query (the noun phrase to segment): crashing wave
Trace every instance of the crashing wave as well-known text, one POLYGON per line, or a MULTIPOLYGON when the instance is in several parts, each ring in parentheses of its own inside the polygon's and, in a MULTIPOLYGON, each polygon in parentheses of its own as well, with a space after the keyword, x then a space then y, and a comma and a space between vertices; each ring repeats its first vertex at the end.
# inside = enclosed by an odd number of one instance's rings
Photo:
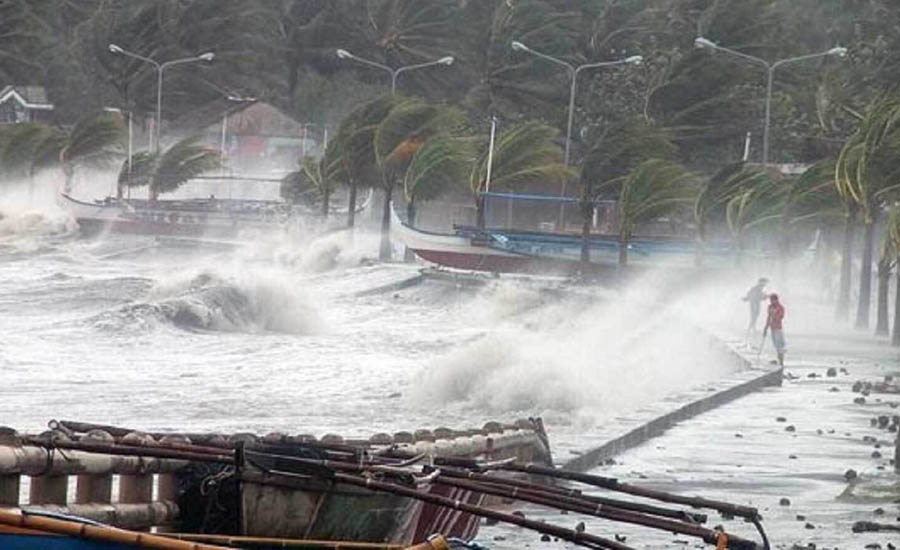
POLYGON ((184 282, 160 286, 151 291, 147 301, 128 305, 94 319, 94 324, 100 328, 117 330, 123 328, 146 330, 158 324, 169 324, 185 330, 234 332, 262 332, 266 331, 296 334, 312 334, 322 330, 322 320, 315 309, 284 286, 265 280, 247 284, 224 279, 216 275, 204 272, 184 282))

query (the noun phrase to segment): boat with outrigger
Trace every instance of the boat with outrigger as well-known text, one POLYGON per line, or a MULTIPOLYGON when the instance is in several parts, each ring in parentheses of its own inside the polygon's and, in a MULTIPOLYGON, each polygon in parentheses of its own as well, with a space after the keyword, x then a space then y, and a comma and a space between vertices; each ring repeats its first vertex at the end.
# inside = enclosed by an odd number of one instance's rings
POLYGON ((119 427, 69 421, 50 421, 50 430, 33 436, 2 428, 0 439, 0 548, 22 548, 22 537, 49 537, 42 549, 112 550, 111 543, 149 548, 206 550, 220 547, 394 550, 426 541, 415 550, 446 550, 448 546, 471 547, 482 519, 507 523, 589 548, 631 550, 624 542, 582 530, 570 529, 508 512, 509 503, 518 502, 693 537, 718 549, 753 550, 769 548, 757 508, 697 497, 668 493, 610 478, 554 467, 541 419, 522 419, 512 424, 490 422, 480 429, 456 430, 445 428, 375 435, 364 440, 279 434, 146 433, 119 427), (740 518, 757 528, 761 543, 705 524, 709 517, 698 509, 712 509, 727 518, 740 518), (573 484, 604 490, 603 495, 588 493, 573 484), (75 495, 67 494, 73 476, 75 495))
MULTIPOLYGON (((280 200, 268 200, 221 198, 214 195, 204 198, 172 199, 141 199, 110 196, 90 201, 78 199, 64 192, 59 194, 61 207, 72 214, 77 222, 82 235, 90 237, 108 232, 143 235, 230 239, 253 238, 262 233, 283 230, 322 217, 322 210, 302 204, 294 204, 280 200)), ((360 213, 370 206, 374 192, 370 189, 368 194, 355 205, 355 212, 360 213)), ((236 183, 280 182, 280 179, 244 177, 236 179, 236 183)), ((329 209, 328 215, 338 216, 347 214, 349 207, 333 205, 329 209)))
MULTIPOLYGON (((667 266, 677 268, 690 268, 696 265, 700 251, 695 239, 678 236, 657 235, 631 238, 623 245, 617 236, 609 233, 591 233, 587 235, 567 232, 516 229, 492 226, 480 228, 475 226, 454 224, 452 233, 439 233, 413 227, 401 219, 392 203, 391 208, 392 223, 391 228, 392 236, 422 259, 440 266, 458 270, 569 276, 577 274, 600 274, 613 272, 618 269, 620 250, 623 246, 627 247, 629 265, 635 268, 667 266), (586 245, 588 261, 582 261, 582 252, 586 245)), ((716 241, 704 244, 702 251, 706 267, 727 266, 733 265, 734 253, 732 245, 726 242, 716 241)), ((529 194, 484 192, 485 199, 496 198, 512 201, 542 201, 577 205, 579 199, 529 194)), ((611 210, 612 201, 596 201, 611 210)))

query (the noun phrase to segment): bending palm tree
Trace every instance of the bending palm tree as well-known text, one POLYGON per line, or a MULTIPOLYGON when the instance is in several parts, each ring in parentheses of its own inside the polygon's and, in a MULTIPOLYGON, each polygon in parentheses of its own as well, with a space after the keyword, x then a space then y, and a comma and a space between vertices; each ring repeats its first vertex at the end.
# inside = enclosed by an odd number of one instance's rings
POLYGON ((619 253, 618 260, 620 267, 626 267, 628 258, 627 251, 633 232, 638 225, 657 218, 671 212, 681 206, 687 206, 693 202, 694 196, 693 176, 680 165, 664 159, 649 159, 639 165, 627 175, 601 186, 606 189, 617 188, 618 237, 619 253))
POLYGON ((119 185, 123 187, 137 187, 148 186, 150 201, 155 201, 160 194, 174 191, 189 180, 206 172, 216 169, 220 163, 220 153, 199 144, 197 137, 188 137, 174 144, 164 152, 157 155, 145 152, 140 152, 133 156, 131 172, 129 175, 127 159, 119 173, 119 185))
MULTIPOLYGON (((555 142, 558 131, 540 122, 528 121, 519 124, 501 133, 496 138, 492 161, 490 185, 492 189, 515 190, 525 185, 536 183, 556 190, 561 182, 572 176, 574 172, 562 163, 562 151, 555 142)), ((485 198, 488 154, 485 142, 484 151, 477 160, 469 178, 469 185, 475 199, 477 223, 478 228, 485 228, 485 198)))

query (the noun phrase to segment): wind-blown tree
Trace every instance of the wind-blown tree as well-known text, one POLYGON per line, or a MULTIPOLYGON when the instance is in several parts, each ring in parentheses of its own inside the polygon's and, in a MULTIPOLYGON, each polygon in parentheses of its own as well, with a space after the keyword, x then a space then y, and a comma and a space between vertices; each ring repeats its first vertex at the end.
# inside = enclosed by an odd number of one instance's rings
POLYGON ((609 195, 613 189, 616 193, 616 205, 618 224, 618 262, 620 267, 625 267, 628 262, 628 248, 634 232, 639 225, 673 213, 680 208, 687 210, 694 200, 696 189, 693 176, 679 164, 663 159, 647 159, 626 175, 601 185, 601 191, 609 195))
POLYGON ((133 155, 131 171, 129 175, 127 158, 121 167, 118 180, 120 186, 133 187, 148 186, 150 201, 156 201, 160 194, 172 192, 191 179, 220 167, 220 152, 200 144, 198 137, 188 137, 177 142, 159 154, 141 152, 133 155))
POLYGON ((750 232, 771 222, 778 220, 782 213, 784 197, 787 191, 784 185, 779 181, 773 180, 766 172, 753 170, 741 175, 746 179, 740 190, 726 202, 726 223, 732 238, 735 254, 735 259, 737 266, 741 264, 743 253, 747 245, 747 238, 750 232))
POLYGON ((330 199, 343 173, 340 160, 326 154, 320 158, 308 156, 300 159, 298 170, 288 173, 282 180, 280 191, 282 198, 294 203, 303 203, 311 207, 318 202, 323 218, 327 218, 330 206, 330 199))
MULTIPOLYGON (((900 208, 900 204, 896 203, 891 206, 886 215, 885 228, 885 242, 883 254, 887 260, 896 265, 900 266, 900 208)), ((896 271, 895 301, 894 305, 893 328, 891 334, 891 344, 894 346, 900 346, 900 267, 896 271)), ((887 292, 885 292, 885 302, 887 302, 887 292)), ((879 312, 880 310, 880 299, 879 301, 879 312)))
MULTIPOLYGON (((490 188, 496 190, 514 191, 528 185, 539 185, 555 191, 561 183, 574 175, 574 171, 564 166, 562 149, 556 144, 557 130, 538 121, 525 121, 496 134, 492 160, 490 188)), ((469 185, 475 201, 477 225, 480 229, 485 227, 485 192, 487 180, 488 139, 481 139, 476 145, 482 152, 478 157, 469 176, 469 185)))
POLYGON ((357 195, 359 187, 376 187, 380 180, 375 154, 375 133, 381 123, 401 100, 398 96, 384 95, 358 107, 341 121, 335 138, 327 145, 326 156, 333 157, 340 163, 344 181, 349 188, 348 213, 348 227, 354 227, 357 195))
POLYGON ((402 184, 407 202, 407 223, 411 226, 415 225, 417 201, 434 199, 446 190, 455 186, 464 187, 465 178, 473 160, 470 140, 449 135, 432 138, 416 151, 403 174, 402 184))
POLYGON ((831 227, 842 219, 844 211, 843 203, 834 184, 834 159, 825 159, 808 168, 804 173, 797 177, 786 181, 787 191, 784 195, 777 238, 780 264, 784 270, 793 250, 794 241, 803 237, 807 238, 831 227))
POLYGON ((123 128, 120 118, 107 114, 83 119, 70 129, 49 126, 39 123, 26 123, 7 125, 0 132, 0 176, 13 177, 30 177, 39 171, 60 166, 65 177, 63 190, 67 193, 71 192, 76 168, 80 166, 105 166, 120 153, 120 146, 123 136, 123 128))
POLYGON ((674 160, 676 149, 667 130, 653 125, 642 118, 632 118, 606 134, 603 138, 595 142, 589 151, 580 171, 579 178, 582 190, 582 210, 583 216, 581 261, 586 262, 590 260, 588 242, 593 215, 593 206, 598 198, 611 198, 595 192, 595 188, 602 189, 607 188, 606 184, 629 173, 642 163, 650 159, 659 159, 674 160))
POLYGON ((704 254, 711 234, 717 230, 727 231, 726 216, 727 205, 734 197, 753 184, 757 173, 745 169, 745 162, 737 162, 724 166, 708 178, 704 179, 701 183, 693 205, 693 214, 696 225, 696 233, 698 244, 696 251, 695 264, 699 266, 703 264, 704 254))
POLYGON ((389 260, 391 256, 390 231, 390 210, 394 188, 403 181, 404 176, 416 154, 431 140, 457 134, 464 127, 465 119, 458 109, 444 105, 429 104, 420 100, 401 98, 376 128, 374 135, 374 151, 375 159, 381 175, 381 188, 384 193, 379 258, 383 260, 389 260))
POLYGON ((838 191, 845 199, 853 201, 859 209, 865 228, 865 232, 859 296, 856 324, 857 328, 867 328, 869 322, 871 286, 875 226, 887 199, 899 190, 900 160, 900 93, 895 90, 886 93, 871 105, 856 132, 844 145, 836 163, 836 183, 838 191))

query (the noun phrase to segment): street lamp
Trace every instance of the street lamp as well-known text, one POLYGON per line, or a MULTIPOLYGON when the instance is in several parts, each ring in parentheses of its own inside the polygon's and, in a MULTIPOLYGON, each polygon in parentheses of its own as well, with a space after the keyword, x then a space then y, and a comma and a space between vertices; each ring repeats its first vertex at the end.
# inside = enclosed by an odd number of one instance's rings
POLYGON ((389 66, 373 61, 362 58, 344 49, 336 49, 336 55, 341 59, 350 59, 377 68, 384 70, 391 74, 391 94, 395 94, 397 76, 404 72, 428 67, 438 65, 452 65, 455 59, 451 56, 446 56, 439 59, 423 63, 404 66, 395 69, 389 66))
POLYGON ((160 149, 161 107, 163 74, 164 70, 171 66, 187 63, 201 61, 212 61, 216 55, 210 51, 196 56, 167 61, 160 63, 152 59, 126 50, 115 44, 109 44, 108 48, 111 53, 131 57, 151 64, 157 69, 157 99, 155 141, 154 153, 158 153, 160 149))
MULTIPOLYGON (((619 65, 640 65, 644 59, 639 55, 613 61, 591 63, 575 66, 563 60, 535 50, 518 41, 511 42, 512 50, 525 52, 565 67, 571 79, 566 138, 564 152, 564 166, 569 167, 571 133, 573 122, 575 93, 578 74, 583 70, 587 69, 619 65)), ((559 226, 563 225, 565 210, 565 201, 560 204, 559 226)), ((563 179, 560 195, 565 196, 567 181, 563 179)))
POLYGON ((785 64, 829 56, 845 57, 848 52, 847 48, 838 46, 822 52, 778 60, 773 62, 721 46, 703 37, 697 37, 694 42, 696 48, 722 51, 753 62, 762 64, 767 69, 767 87, 765 105, 765 115, 763 139, 763 156, 762 163, 764 167, 768 167, 769 138, 770 134, 771 100, 775 68, 785 64))

